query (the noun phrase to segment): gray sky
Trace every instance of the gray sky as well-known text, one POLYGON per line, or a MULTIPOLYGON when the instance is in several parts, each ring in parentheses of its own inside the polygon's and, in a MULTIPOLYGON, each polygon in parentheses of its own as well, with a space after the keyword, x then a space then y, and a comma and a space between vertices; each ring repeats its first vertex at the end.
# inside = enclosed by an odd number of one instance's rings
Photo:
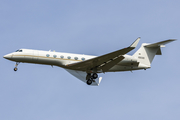
MULTIPOLYGON (((180 98, 179 51, 179 41, 168 44, 162 51, 163 55, 155 57, 151 69, 131 72, 123 72, 100 74, 103 78, 100 86, 96 87, 88 86, 59 67, 55 67, 22 63, 18 67, 18 71, 14 73, 13 69, 16 63, 3 59, 3 55, 7 54, 21 48, 37 49, 42 50, 55 50, 61 52, 65 52, 95 55, 101 55, 129 46, 137 37, 141 37, 138 49, 143 42, 152 43, 168 39, 180 39, 180 6, 180 0, 153 0, 149 1, 143 0, 134 1, 126 0, 99 0, 93 1, 79 0, 73 1, 69 0, 65 1, 53 0, 49 1, 45 0, 21 0, 17 1, 7 0, 1 0, 0 3, 0 60, 1 64, 0 77, 0 119, 5 120, 70 120, 101 120, 99 119, 107 120, 111 119, 116 120, 180 120, 180 98)), ((138 48, 129 53, 133 54, 138 48)))

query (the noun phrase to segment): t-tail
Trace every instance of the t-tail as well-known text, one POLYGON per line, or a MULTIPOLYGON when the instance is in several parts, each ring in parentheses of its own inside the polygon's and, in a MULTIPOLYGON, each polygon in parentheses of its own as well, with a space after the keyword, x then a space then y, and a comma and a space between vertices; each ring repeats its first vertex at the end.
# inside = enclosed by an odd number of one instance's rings
POLYGON ((163 41, 157 43, 151 44, 143 43, 137 52, 132 56, 137 59, 139 63, 143 66, 151 67, 151 64, 156 54, 157 55, 162 55, 161 51, 161 47, 165 47, 165 44, 169 43, 173 41, 175 41, 175 39, 171 39, 163 41))

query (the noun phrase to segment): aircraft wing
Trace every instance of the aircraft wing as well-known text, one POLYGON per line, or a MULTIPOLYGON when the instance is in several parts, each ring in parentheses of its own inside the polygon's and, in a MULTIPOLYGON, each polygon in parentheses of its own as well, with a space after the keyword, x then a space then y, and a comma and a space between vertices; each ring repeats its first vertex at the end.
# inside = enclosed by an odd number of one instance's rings
POLYGON ((141 38, 137 38, 129 47, 115 51, 101 56, 97 57, 84 61, 76 63, 70 64, 67 65, 66 68, 69 69, 83 71, 90 72, 90 71, 95 69, 96 70, 102 70, 104 72, 108 71, 111 68, 116 64, 123 60, 125 58, 121 55, 123 55, 134 49, 137 45, 140 39, 141 38))

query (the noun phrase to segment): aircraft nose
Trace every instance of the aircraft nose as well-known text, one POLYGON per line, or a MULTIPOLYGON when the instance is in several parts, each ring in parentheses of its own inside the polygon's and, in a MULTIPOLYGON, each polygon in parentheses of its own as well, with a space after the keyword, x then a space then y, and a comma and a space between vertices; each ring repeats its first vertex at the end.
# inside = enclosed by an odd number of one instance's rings
POLYGON ((6 54, 8 55, 4 55, 3 58, 7 59, 11 59, 12 55, 10 54, 6 54))

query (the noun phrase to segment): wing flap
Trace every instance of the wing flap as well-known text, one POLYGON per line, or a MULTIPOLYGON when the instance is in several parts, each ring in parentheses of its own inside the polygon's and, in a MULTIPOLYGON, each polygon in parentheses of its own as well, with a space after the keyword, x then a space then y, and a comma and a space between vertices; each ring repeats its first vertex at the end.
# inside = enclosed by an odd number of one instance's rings
POLYGON ((108 71, 108 70, 118 63, 125 58, 122 56, 121 56, 117 58, 116 59, 109 62, 101 67, 100 67, 104 73, 105 72, 108 71))

